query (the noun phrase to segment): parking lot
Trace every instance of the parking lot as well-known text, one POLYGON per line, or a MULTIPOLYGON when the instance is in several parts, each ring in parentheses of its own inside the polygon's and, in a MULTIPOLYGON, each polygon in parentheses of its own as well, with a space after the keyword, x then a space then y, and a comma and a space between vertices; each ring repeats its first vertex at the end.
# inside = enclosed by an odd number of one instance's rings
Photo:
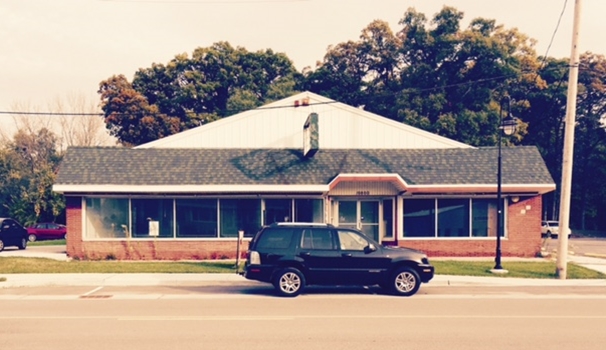
MULTIPOLYGON (((606 238, 594 237, 585 237, 573 236, 568 239, 568 254, 571 255, 587 256, 592 257, 606 258, 606 238)), ((559 249, 560 242, 558 238, 548 238, 543 240, 543 245, 544 251, 548 252, 551 255, 556 256, 559 249)))

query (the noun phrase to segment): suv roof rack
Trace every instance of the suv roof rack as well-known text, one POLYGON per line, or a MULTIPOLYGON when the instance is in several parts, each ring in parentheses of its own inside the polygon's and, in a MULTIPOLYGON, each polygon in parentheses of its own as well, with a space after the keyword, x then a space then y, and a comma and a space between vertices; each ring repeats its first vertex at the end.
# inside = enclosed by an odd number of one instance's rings
POLYGON ((269 226, 307 226, 326 227, 335 227, 332 225, 327 223, 307 222, 279 222, 277 223, 273 223, 269 226))

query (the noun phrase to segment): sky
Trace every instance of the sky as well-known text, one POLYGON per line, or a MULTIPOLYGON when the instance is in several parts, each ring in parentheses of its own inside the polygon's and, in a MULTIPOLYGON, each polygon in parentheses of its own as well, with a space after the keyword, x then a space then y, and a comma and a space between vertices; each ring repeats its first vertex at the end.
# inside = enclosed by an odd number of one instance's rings
MULTIPOLYGON (((387 21, 395 33, 400 29, 398 22, 408 8, 413 8, 431 18, 446 5, 464 12, 464 26, 475 17, 492 19, 508 28, 515 28, 537 41, 537 54, 560 58, 570 58, 575 0, 295 0, 0 0, 0 111, 16 111, 15 106, 38 106, 38 110, 46 111, 44 106, 70 95, 84 96, 98 103, 97 89, 100 82, 114 75, 123 74, 131 81, 137 69, 150 67, 154 63, 166 64, 177 55, 183 53, 191 54, 195 48, 209 46, 219 41, 226 41, 235 47, 243 47, 250 51, 270 49, 287 54, 299 71, 322 60, 328 46, 359 38, 362 30, 375 19, 387 21), (555 32, 553 43, 548 47, 555 32)), ((579 51, 606 54, 605 28, 606 0, 582 0, 579 51)), ((0 117, 0 127, 5 123, 0 117)))

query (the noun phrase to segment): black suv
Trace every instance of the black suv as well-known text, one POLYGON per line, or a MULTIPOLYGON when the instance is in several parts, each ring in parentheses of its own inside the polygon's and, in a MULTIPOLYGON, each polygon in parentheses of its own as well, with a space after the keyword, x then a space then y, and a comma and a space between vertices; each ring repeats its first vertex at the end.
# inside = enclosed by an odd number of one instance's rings
POLYGON ((306 285, 358 285, 362 286, 379 285, 384 289, 396 295, 411 296, 417 292, 422 282, 426 283, 433 278, 434 268, 429 262, 425 253, 411 249, 399 247, 382 246, 358 230, 341 228, 326 224, 304 223, 279 223, 264 227, 256 234, 250 243, 245 269, 243 275, 248 279, 272 283, 280 296, 295 296, 301 293, 306 285))

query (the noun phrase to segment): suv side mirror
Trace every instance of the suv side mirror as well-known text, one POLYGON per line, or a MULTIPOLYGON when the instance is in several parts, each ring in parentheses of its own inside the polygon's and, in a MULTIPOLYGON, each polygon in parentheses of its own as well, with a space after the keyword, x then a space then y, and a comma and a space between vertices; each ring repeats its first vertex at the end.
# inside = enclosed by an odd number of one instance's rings
POLYGON ((374 244, 371 243, 365 247, 364 250, 365 253, 370 253, 376 251, 377 249, 374 244))

